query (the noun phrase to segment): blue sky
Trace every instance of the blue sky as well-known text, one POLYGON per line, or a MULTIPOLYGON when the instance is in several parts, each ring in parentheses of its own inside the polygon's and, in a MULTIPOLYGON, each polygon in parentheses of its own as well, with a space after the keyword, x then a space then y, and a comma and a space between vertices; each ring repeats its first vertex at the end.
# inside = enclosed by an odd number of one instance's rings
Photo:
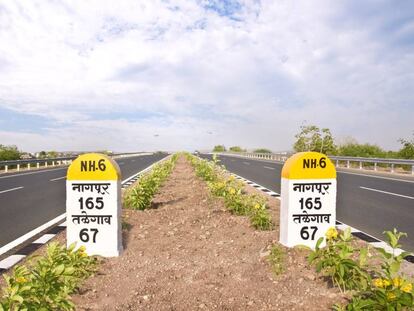
POLYGON ((414 1, 331 1, 327 0, 305 1, 270 0, 222 1, 215 0, 149 1, 80 1, 9 1, 0 3, 0 144, 17 144, 21 150, 35 151, 44 149, 69 150, 109 149, 118 151, 141 150, 187 150, 208 148, 215 144, 240 145, 247 148, 266 147, 275 151, 290 149, 300 125, 304 122, 330 128, 339 143, 351 136, 361 142, 375 143, 387 149, 399 149, 398 138, 410 136, 414 129, 414 1))

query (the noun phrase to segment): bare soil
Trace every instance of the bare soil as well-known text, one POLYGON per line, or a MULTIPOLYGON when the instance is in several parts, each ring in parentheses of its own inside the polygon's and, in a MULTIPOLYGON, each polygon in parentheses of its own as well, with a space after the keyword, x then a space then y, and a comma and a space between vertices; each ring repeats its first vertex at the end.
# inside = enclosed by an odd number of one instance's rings
MULTIPOLYGON (((124 232, 124 244, 125 250, 120 257, 103 260, 98 274, 86 280, 79 293, 73 297, 78 310, 294 310, 329 310, 334 303, 344 301, 344 296, 336 289, 329 286, 327 282, 319 278, 312 268, 308 267, 305 258, 305 251, 297 249, 284 249, 287 253, 284 265, 285 271, 278 276, 273 273, 267 259, 271 245, 275 244, 278 238, 278 225, 272 231, 258 231, 251 227, 248 218, 229 214, 221 200, 211 197, 205 183, 195 176, 193 168, 181 157, 172 174, 153 201, 153 209, 142 211, 124 210, 124 217, 129 229, 124 232)), ((275 224, 278 224, 279 200, 268 198, 275 224)), ((257 190, 250 188, 248 192, 257 190)))

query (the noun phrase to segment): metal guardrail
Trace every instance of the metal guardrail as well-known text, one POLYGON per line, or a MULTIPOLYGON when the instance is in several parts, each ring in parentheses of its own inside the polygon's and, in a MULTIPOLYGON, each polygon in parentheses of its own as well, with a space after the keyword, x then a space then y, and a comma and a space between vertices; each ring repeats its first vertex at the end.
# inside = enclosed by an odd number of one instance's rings
MULTIPOLYGON (((52 166, 53 167, 63 165, 67 165, 71 163, 75 159, 79 156, 76 156, 66 157, 38 159, 11 160, 9 161, 0 161, 0 171, 5 173, 9 171, 11 167, 16 167, 16 171, 19 171, 25 168, 29 171, 32 167, 39 169, 41 166, 46 167, 52 166), (32 165, 35 164, 35 166, 32 165)), ((118 158, 122 158, 132 156, 152 154, 153 153, 140 152, 142 153, 128 153, 112 154, 111 157, 115 159, 118 158)))
POLYGON ((346 168, 350 168, 352 162, 355 162, 359 164, 359 169, 363 169, 363 163, 367 163, 375 165, 374 166, 373 170, 377 172, 378 164, 384 164, 389 166, 392 173, 395 172, 395 165, 401 165, 411 166, 411 174, 414 174, 414 160, 400 159, 396 159, 374 158, 352 157, 329 156, 329 158, 336 163, 336 165, 338 168, 341 161, 346 163, 346 168))
MULTIPOLYGON (((411 166, 411 174, 414 175, 414 160, 400 159, 373 158, 356 157, 334 156, 328 156, 335 164, 339 168, 341 163, 345 163, 345 168, 351 168, 351 163, 357 163, 358 169, 364 169, 364 163, 373 164, 373 170, 376 171, 378 170, 378 164, 383 164, 389 166, 390 172, 395 173, 395 165, 404 166, 411 166)), ((283 153, 252 153, 242 152, 238 153, 234 152, 221 152, 216 154, 239 156, 240 157, 261 159, 272 160, 280 162, 284 162, 293 154, 283 153)))

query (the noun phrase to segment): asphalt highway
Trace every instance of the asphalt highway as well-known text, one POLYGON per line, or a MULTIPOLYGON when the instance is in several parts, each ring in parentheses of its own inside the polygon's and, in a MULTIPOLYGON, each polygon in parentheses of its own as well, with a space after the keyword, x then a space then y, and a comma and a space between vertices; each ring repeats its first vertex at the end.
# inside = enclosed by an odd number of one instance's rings
MULTIPOLYGON (((62 214, 65 213, 66 187, 65 189, 67 167, 62 167, 50 169, 25 171, 0 175, 0 248, 5 245, 62 214)), ((122 174, 122 180, 124 180, 163 158, 168 154, 157 154, 147 155, 116 159, 122 174)))
MULTIPOLYGON (((380 240, 384 240, 383 232, 395 228, 408 234, 408 238, 402 238, 402 248, 408 251, 414 252, 414 178, 387 176, 339 169, 337 173, 337 220, 371 235, 380 240)), ((221 163, 231 172, 250 180, 275 192, 280 193, 282 163, 230 156, 219 156, 221 163)), ((202 154, 201 157, 211 159, 212 155, 202 154)))

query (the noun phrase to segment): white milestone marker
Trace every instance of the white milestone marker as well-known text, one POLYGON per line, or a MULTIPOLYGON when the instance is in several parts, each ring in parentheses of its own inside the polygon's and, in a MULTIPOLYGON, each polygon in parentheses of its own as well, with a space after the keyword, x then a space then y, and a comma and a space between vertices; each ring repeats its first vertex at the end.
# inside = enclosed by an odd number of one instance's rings
POLYGON ((121 197, 120 170, 116 162, 104 155, 100 154, 91 153, 79 156, 69 167, 67 175, 67 198, 66 202, 67 212, 67 245, 69 246, 76 241, 76 247, 85 246, 87 255, 98 255, 106 257, 110 257, 119 256, 123 249, 122 244, 121 221, 121 197))
MULTIPOLYGON (((336 217, 336 171, 335 167, 326 155, 315 152, 302 152, 294 155, 287 160, 282 169, 281 190, 280 229, 280 243, 291 248, 298 245, 303 245, 314 248, 318 239, 324 236, 327 230, 331 227, 335 227, 336 217)), ((324 241, 320 246, 324 246, 324 241)))

